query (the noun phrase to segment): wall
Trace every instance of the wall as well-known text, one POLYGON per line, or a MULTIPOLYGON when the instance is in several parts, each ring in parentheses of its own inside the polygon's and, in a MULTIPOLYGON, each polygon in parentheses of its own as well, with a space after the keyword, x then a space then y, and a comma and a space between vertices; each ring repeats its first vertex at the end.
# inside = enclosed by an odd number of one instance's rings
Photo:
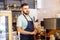
POLYGON ((20 6, 20 1, 8 0, 4 3, 9 4, 11 5, 15 3, 17 6, 20 6))
POLYGON ((6 4, 9 4, 13 5, 11 4, 16 3, 18 7, 19 5, 20 7, 21 3, 28 3, 31 9, 32 7, 34 10, 35 6, 35 0, 21 0, 23 1, 17 0, 7 0, 6 4))
MULTIPOLYGON (((41 22, 43 19, 44 18, 55 18, 57 13, 60 13, 60 0, 42 0, 42 3, 37 3, 40 4, 38 5, 42 7, 38 8, 37 7, 38 13, 38 20, 39 18, 41 22), (41 4, 42 4, 42 5, 41 6, 41 4)), ((39 0, 37 0, 37 1, 38 1, 39 0)))

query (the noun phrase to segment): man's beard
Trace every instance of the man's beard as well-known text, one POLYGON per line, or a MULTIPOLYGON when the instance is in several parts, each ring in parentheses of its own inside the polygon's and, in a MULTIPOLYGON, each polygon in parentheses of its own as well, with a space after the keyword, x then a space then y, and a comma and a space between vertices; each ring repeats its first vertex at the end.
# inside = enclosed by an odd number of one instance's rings
POLYGON ((23 10, 23 14, 28 15, 29 15, 29 12, 25 13, 23 10))

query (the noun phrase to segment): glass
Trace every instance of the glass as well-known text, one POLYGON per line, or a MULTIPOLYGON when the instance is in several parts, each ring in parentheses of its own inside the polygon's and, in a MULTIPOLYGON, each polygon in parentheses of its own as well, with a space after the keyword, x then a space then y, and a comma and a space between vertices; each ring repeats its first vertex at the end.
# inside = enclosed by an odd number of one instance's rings
POLYGON ((8 17, 6 16, 0 16, 0 40, 8 40, 8 17))

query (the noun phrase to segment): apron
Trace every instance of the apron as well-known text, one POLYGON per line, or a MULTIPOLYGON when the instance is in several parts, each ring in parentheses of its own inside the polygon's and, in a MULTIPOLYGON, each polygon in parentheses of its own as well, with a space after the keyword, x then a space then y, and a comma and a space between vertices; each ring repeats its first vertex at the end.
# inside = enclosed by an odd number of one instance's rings
MULTIPOLYGON (((31 32, 34 31, 34 27, 32 18, 29 16, 32 21, 28 21, 28 20, 24 14, 23 15, 27 21, 28 23, 27 28, 23 30, 31 32)), ((25 34, 20 34, 20 40, 34 40, 34 36, 33 35, 25 34)))

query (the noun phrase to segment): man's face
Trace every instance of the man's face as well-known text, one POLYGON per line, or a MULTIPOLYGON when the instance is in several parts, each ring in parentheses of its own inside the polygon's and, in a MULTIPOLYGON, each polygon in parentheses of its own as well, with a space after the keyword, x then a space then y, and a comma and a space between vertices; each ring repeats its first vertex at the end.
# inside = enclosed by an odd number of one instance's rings
POLYGON ((29 14, 29 6, 27 5, 25 6, 23 6, 22 9, 23 13, 27 15, 29 14))

